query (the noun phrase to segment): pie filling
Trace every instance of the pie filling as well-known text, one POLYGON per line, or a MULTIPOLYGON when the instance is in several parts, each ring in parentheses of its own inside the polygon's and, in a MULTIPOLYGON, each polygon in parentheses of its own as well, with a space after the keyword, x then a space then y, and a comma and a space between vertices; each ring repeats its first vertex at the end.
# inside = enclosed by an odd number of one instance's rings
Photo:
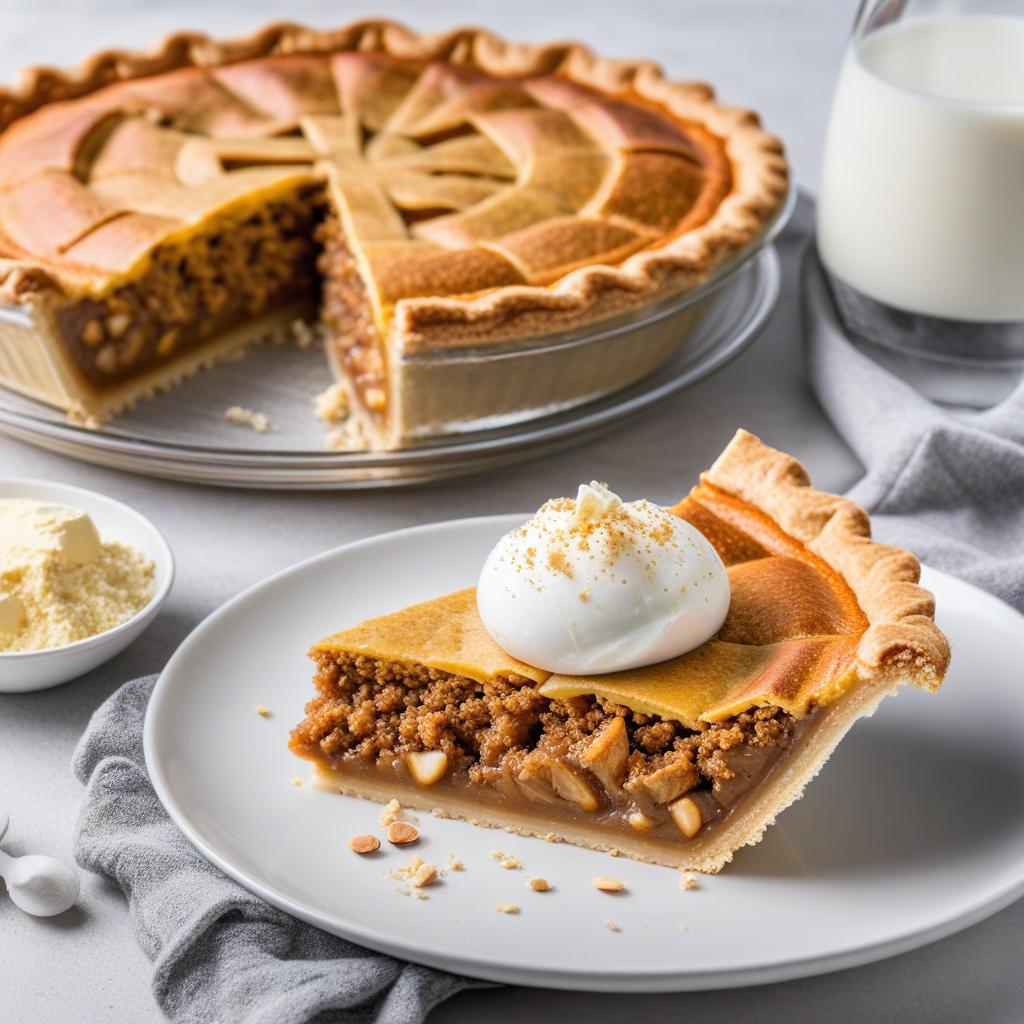
POLYGON ((387 399, 384 352, 381 339, 375 325, 372 307, 362 275, 347 243, 339 217, 331 209, 317 228, 317 240, 321 247, 317 268, 322 280, 321 320, 328 327, 332 357, 351 385, 360 404, 379 426, 385 420, 387 399))
POLYGON ((408 784, 419 782, 416 759, 425 752, 442 751, 444 771, 431 784, 468 789, 476 801, 495 809, 537 806, 551 820, 592 821, 611 837, 616 831, 635 840, 644 835, 677 843, 695 838, 726 814, 772 769, 815 713, 800 722, 775 706, 752 709, 698 731, 591 695, 555 701, 540 695, 534 682, 514 675, 485 683, 420 665, 382 661, 344 652, 317 654, 316 697, 306 706, 307 718, 292 731, 291 750, 341 778, 371 775, 408 784))
POLYGON ((57 320, 66 345, 83 376, 97 388, 118 383, 168 361, 258 317, 276 307, 302 299, 314 300, 317 292, 315 226, 322 213, 322 189, 307 185, 300 192, 218 217, 207 229, 179 243, 171 242, 157 247, 143 275, 99 298, 85 298, 57 309, 57 320))

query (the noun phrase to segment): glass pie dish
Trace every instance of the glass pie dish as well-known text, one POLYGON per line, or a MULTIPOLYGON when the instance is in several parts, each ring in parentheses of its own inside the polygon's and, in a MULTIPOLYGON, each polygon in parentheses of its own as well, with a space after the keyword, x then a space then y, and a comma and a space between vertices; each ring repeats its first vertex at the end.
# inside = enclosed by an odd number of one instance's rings
MULTIPOLYGON (((700 286, 637 311, 516 345, 453 349, 450 353, 409 358, 402 370, 417 380, 446 379, 445 393, 463 396, 465 415, 432 408, 429 399, 417 411, 422 435, 408 447, 392 451, 324 450, 327 431, 308 398, 331 385, 333 378, 321 350, 268 343, 207 371, 94 429, 66 421, 64 413, 0 387, 0 430, 19 439, 92 463, 160 477, 225 486, 330 489, 391 486, 448 478, 531 458, 658 402, 721 368, 755 339, 777 300, 780 277, 777 254, 771 243, 786 221, 795 200, 793 194, 757 241, 715 271, 700 286), (224 412, 235 405, 265 415, 269 428, 262 433, 227 422, 224 412), (430 423, 445 420, 444 433, 436 433, 430 423)), ((32 342, 29 323, 19 311, 0 306, 0 330, 24 332, 26 345, 32 342)), ((436 394, 437 388, 423 387, 423 395, 436 394)))

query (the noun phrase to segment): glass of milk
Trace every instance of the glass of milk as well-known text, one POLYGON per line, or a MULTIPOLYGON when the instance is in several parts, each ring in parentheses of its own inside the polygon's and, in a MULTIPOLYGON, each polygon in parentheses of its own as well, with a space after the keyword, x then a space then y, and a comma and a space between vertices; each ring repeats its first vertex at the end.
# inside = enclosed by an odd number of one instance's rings
POLYGON ((1019 0, 863 0, 838 82, 827 137, 818 215, 817 244, 841 315, 851 334, 880 361, 908 377, 929 396, 958 405, 986 406, 1010 391, 1024 370, 1024 3, 1019 0))

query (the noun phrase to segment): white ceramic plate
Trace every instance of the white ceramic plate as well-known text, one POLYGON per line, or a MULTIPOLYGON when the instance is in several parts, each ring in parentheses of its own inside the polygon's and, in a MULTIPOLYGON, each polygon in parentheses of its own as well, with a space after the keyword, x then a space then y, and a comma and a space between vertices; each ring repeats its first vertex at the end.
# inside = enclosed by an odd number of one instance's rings
POLYGON ((33 652, 0 653, 0 693, 26 692, 49 688, 79 677, 114 657, 138 638, 157 616, 170 591, 174 576, 174 560, 167 542, 151 521, 126 504, 94 491, 44 480, 24 478, 0 478, 0 498, 27 498, 67 505, 85 512, 92 517, 103 540, 116 540, 133 546, 154 562, 153 594, 147 605, 129 619, 104 633, 56 648, 33 652))
POLYGON ((391 848, 364 859, 349 852, 346 841, 357 832, 379 832, 377 805, 290 784, 308 768, 285 749, 288 735, 312 690, 305 650, 315 639, 361 620, 474 583, 480 565, 495 540, 524 517, 503 516, 435 524, 389 534, 337 549, 267 580, 231 601, 197 628, 168 663, 150 703, 145 732, 146 761, 157 792, 178 826, 214 864, 274 905, 338 935, 408 959, 488 979, 543 986, 614 991, 667 991, 755 984, 854 966, 913 948, 967 927, 1024 893, 1024 747, 1014 724, 1024 720, 1024 618, 994 598, 937 571, 925 573, 955 651, 952 672, 939 696, 907 691, 886 702, 875 719, 857 724, 803 800, 787 811, 760 846, 742 851, 722 875, 702 880, 698 891, 680 892, 675 871, 421 814, 420 856, 443 866, 452 850, 467 867, 446 877, 423 902, 400 895, 385 874, 407 860, 412 850, 391 848), (608 873, 625 880, 629 891, 612 897, 593 890, 591 879, 608 873), (505 871, 487 854, 495 848, 516 854, 525 869, 505 871), (526 881, 535 874, 551 880, 553 892, 532 893, 526 881), (516 917, 494 911, 504 901, 522 906, 516 917), (271 708, 272 718, 256 715, 257 703, 271 708))

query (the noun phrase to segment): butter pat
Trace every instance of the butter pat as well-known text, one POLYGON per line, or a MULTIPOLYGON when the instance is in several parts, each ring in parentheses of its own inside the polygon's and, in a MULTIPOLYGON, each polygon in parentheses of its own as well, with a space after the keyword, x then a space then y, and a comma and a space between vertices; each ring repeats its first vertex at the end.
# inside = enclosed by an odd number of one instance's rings
POLYGON ((51 504, 30 499, 11 499, 0 503, 0 569, 7 571, 15 567, 30 564, 42 555, 53 557, 63 566, 72 567, 94 562, 100 557, 102 547, 99 535, 91 518, 84 512, 67 506, 51 504))

